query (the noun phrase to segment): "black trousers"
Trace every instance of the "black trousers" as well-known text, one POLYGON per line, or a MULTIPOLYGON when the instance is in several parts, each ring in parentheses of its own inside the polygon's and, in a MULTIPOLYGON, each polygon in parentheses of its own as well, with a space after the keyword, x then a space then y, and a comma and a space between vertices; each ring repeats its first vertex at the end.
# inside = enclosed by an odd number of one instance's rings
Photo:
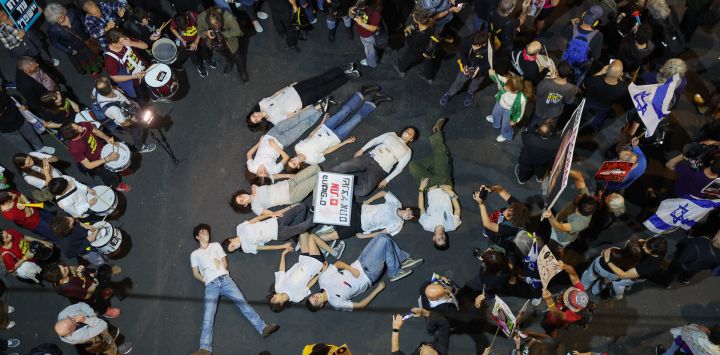
POLYGON ((426 59, 423 55, 423 51, 408 48, 403 54, 400 58, 398 62, 398 69, 402 72, 406 72, 413 67, 417 65, 422 63, 421 74, 426 77, 432 78, 434 73, 434 68, 432 61, 426 59))
POLYGON ((112 187, 116 186, 120 183, 121 179, 120 175, 118 173, 109 171, 105 167, 101 166, 96 168, 89 171, 91 175, 99 177, 102 181, 104 185, 110 186, 112 187))
POLYGON ((541 179, 545 176, 548 166, 544 165, 539 165, 518 163, 518 179, 524 182, 530 180, 534 176, 539 179, 541 179))
POLYGON ((207 46, 204 40, 201 40, 198 45, 197 49, 194 52, 184 47, 181 51, 183 55, 189 58, 193 64, 197 67, 203 65, 204 61, 212 58, 213 53, 211 49, 207 47, 207 46))
POLYGON ((278 236, 277 240, 287 240, 299 234, 307 231, 314 226, 312 219, 312 215, 307 215, 307 205, 301 203, 284 212, 282 217, 277 218, 278 228, 278 236))
POLYGON ((329 94, 350 80, 350 76, 344 73, 343 69, 339 67, 335 67, 318 76, 304 80, 297 83, 294 87, 301 99, 303 106, 313 104, 329 94))
POLYGON ((280 36, 285 38, 286 43, 288 47, 294 47, 298 45, 299 36, 299 32, 293 27, 290 21, 291 13, 275 11, 271 8, 271 14, 272 20, 277 32, 280 36))
POLYGON ((226 45, 220 52, 229 63, 234 63, 237 67, 238 73, 243 73, 247 72, 247 57, 249 45, 249 37, 243 35, 238 38, 239 46, 236 52, 230 54, 230 52, 226 45))

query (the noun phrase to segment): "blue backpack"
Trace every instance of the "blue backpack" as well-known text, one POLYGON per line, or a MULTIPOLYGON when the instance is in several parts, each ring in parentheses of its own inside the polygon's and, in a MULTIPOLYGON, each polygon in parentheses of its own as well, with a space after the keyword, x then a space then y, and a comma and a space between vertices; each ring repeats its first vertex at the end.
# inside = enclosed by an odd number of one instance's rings
POLYGON ((572 37, 562 55, 561 60, 566 62, 574 68, 580 68, 588 62, 590 51, 590 43, 598 31, 594 30, 587 34, 580 33, 577 26, 574 26, 572 37))

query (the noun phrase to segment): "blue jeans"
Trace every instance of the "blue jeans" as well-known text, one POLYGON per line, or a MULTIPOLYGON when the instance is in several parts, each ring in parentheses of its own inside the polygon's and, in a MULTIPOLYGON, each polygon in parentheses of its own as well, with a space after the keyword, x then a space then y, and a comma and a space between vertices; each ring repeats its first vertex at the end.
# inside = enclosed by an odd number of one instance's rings
POLYGON ((231 9, 228 3, 224 0, 214 0, 214 3, 218 8, 228 10, 226 11, 231 11, 231 9))
POLYGON ((303 133, 307 131, 311 127, 319 120, 322 115, 322 113, 313 106, 309 106, 297 113, 293 116, 280 122, 275 126, 269 130, 267 134, 275 138, 283 147, 287 147, 299 139, 303 133))
POLYGON ((39 210, 40 216, 40 221, 37 227, 31 231, 41 236, 43 239, 51 241, 55 239, 55 235, 52 232, 50 228, 50 224, 55 215, 45 210, 39 210))
POLYGON ((348 116, 358 108, 362 102, 363 98, 362 93, 356 92, 351 95, 337 112, 324 123, 341 141, 348 137, 352 130, 360 123, 371 113, 373 112, 376 106, 370 102, 363 103, 361 107, 349 120, 345 121, 348 116))
POLYGON ((604 279, 611 281, 614 294, 615 299, 621 299, 624 293, 625 288, 633 283, 633 281, 629 279, 621 279, 615 274, 602 268, 600 264, 600 259, 603 256, 598 256, 582 275, 581 281, 585 289, 596 295, 600 293, 603 280, 604 279))
MULTIPOLYGON (((330 31, 336 28, 336 18, 333 16, 328 16, 327 20, 326 21, 327 27, 330 31)), ((343 16, 342 19, 345 27, 350 28, 352 25, 352 21, 350 17, 348 16, 343 16)))
POLYGON ((224 296, 232 300, 245 317, 253 326, 260 335, 266 324, 250 305, 247 302, 239 288, 229 275, 223 275, 213 280, 205 286, 204 305, 204 313, 201 331, 200 348, 210 351, 212 351, 212 344, 214 321, 220 296, 224 296))
POLYGON ((298 5, 303 8, 304 12, 305 12, 307 17, 310 22, 314 22, 316 19, 316 17, 313 11, 313 9, 310 5, 307 0, 298 0, 298 5))
POLYGON ((94 266, 99 267, 99 266, 107 264, 107 257, 102 253, 98 251, 92 246, 92 249, 79 256, 83 259, 94 266))
POLYGON ((400 270, 400 265, 403 260, 409 258, 409 254, 401 249, 387 234, 380 234, 372 239, 366 246, 358 259, 365 273, 373 285, 382 277, 383 270, 387 265, 387 272, 390 277, 397 275, 400 270))
POLYGON ((492 112, 493 120, 493 124, 494 128, 500 128, 502 137, 509 140, 512 139, 512 128, 510 124, 510 111, 503 109, 499 102, 496 102, 492 112))
POLYGON ((375 43, 375 36, 371 36, 367 37, 359 37, 363 45, 365 54, 366 55, 366 59, 368 66, 373 68, 377 67, 378 63, 377 53, 374 45, 375 43))

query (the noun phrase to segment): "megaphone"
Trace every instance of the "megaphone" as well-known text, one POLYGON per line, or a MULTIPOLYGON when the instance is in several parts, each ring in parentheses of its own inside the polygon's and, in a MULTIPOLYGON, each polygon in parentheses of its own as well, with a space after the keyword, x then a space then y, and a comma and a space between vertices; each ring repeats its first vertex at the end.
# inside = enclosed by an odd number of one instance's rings
POLYGON ((26 203, 28 204, 21 203, 17 203, 18 207, 32 207, 44 209, 44 202, 39 202, 37 203, 26 203))

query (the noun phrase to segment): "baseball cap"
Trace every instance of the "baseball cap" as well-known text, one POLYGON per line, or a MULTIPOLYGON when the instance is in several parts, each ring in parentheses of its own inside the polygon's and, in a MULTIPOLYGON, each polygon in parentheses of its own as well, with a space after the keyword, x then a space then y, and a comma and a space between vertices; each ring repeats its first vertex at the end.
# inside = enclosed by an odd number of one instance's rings
POLYGON ((585 12, 582 16, 582 19, 583 23, 588 25, 592 25, 601 18, 604 12, 602 8, 598 5, 592 5, 589 10, 585 12))

